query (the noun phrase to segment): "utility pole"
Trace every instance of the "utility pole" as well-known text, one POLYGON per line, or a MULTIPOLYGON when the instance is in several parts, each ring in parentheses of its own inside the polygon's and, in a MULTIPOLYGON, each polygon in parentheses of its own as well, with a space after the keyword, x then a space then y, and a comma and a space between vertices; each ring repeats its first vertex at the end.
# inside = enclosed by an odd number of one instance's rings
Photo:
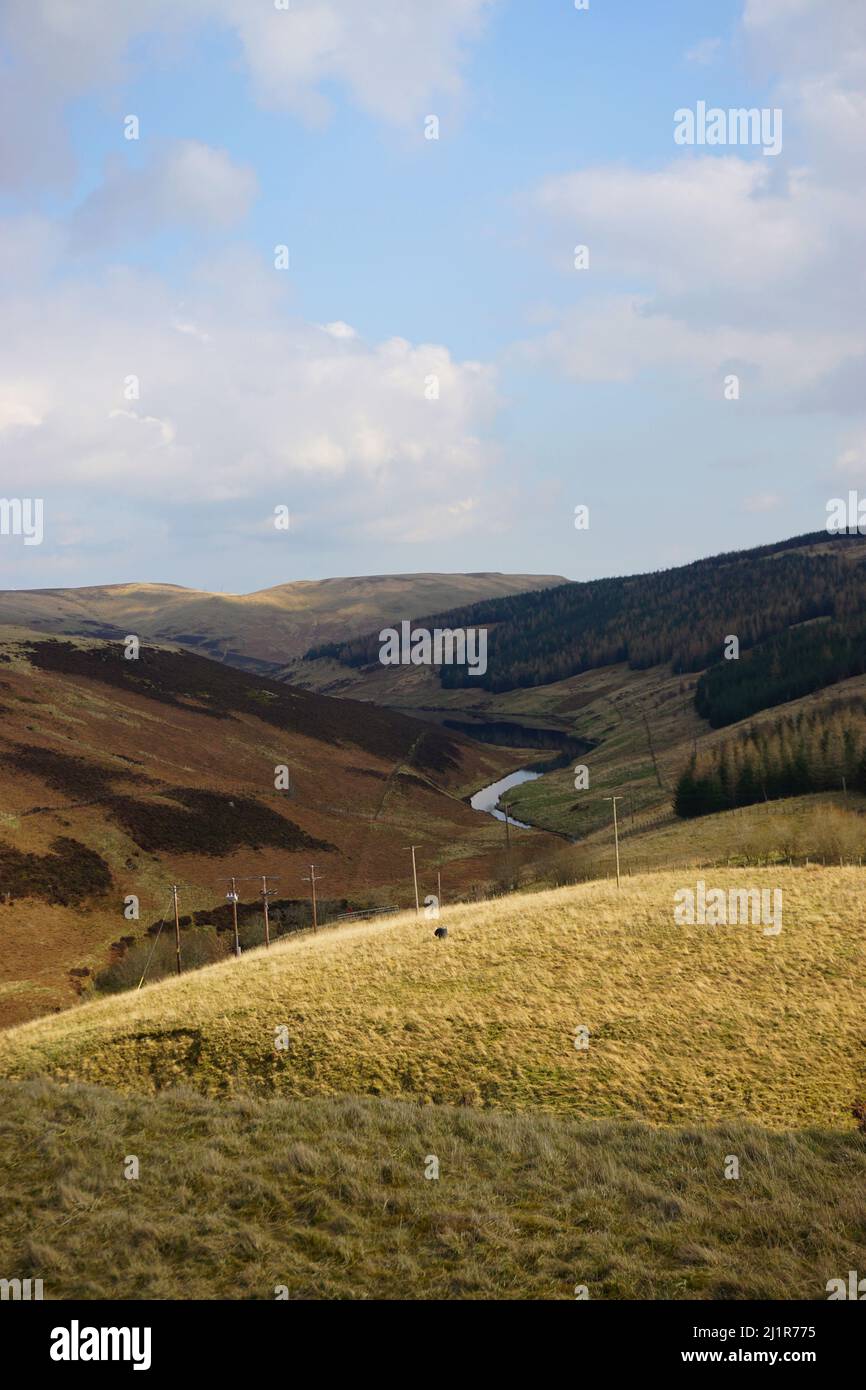
POLYGON ((172 889, 175 921, 176 953, 177 974, 181 975, 181 959, 180 936, 179 912, 178 903, 178 885, 174 884, 172 889))
POLYGON ((235 951, 235 955, 239 958, 241 953, 239 943, 237 910, 238 896, 236 889, 236 880, 233 875, 230 880, 230 891, 226 896, 232 903, 234 935, 235 951))
POLYGON ((320 881, 322 876, 316 876, 315 865, 311 865, 309 878, 304 877, 304 881, 309 881, 311 886, 312 923, 314 931, 317 931, 317 906, 316 883, 320 881))
POLYGON ((441 911, 442 903, 441 876, 441 870, 437 869, 437 899, 438 905, 441 911))
POLYGON ((514 888, 514 880, 511 853, 509 810, 508 802, 502 802, 506 836, 506 846, 507 868, 509 883, 512 889, 514 888))
POLYGON ((268 897, 273 890, 269 890, 267 884, 268 875, 262 874, 262 890, 263 910, 265 943, 267 949, 270 944, 269 935, 269 920, 268 897))
POLYGON ((415 906, 416 916, 420 916, 420 909, 418 887, 417 873, 415 852, 420 846, 411 845, 403 848, 411 850, 415 901, 415 906))
POLYGON ((615 840, 616 860, 616 871, 617 887, 620 888, 620 860, 619 855, 618 832, 616 804, 618 800, 623 799, 623 796, 612 796, 602 798, 613 802, 613 820, 615 840))

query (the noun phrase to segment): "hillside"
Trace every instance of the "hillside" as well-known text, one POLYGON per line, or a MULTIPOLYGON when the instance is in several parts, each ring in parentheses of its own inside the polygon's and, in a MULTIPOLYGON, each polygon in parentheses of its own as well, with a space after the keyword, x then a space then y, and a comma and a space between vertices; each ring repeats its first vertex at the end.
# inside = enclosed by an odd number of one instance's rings
POLYGON ((579 1283, 593 1299, 825 1299, 828 1278, 866 1266, 862 1195, 866 1181, 866 1139, 854 1133, 774 1133, 747 1122, 662 1131, 636 1122, 576 1120, 562 1115, 518 1115, 362 1098, 296 1101, 279 1097, 211 1100, 184 1090, 129 1098, 98 1086, 0 1082, 0 1132, 12 1140, 0 1146, 0 1181, 6 1200, 0 1225, 0 1261, 4 1270, 45 1280, 45 1299, 274 1299, 279 1285, 290 1299, 439 1299, 573 1300, 579 1283), (741 1181, 723 1180, 728 1154, 742 1159, 741 1181), (123 1164, 131 1153, 141 1161, 138 1181, 124 1181, 123 1164), (439 1180, 424 1180, 431 1154, 440 1160, 439 1180))
POLYGON ((0 1033, 0 1150, 0 1180, 8 1199, 0 1231, 2 1268, 45 1280, 47 1298, 273 1298, 281 1286, 290 1298, 573 1299, 578 1284, 593 1298, 825 1299, 827 1280, 866 1263, 863 1202, 866 1144, 852 1111, 864 1115, 866 978, 859 870, 779 869, 707 875, 710 884, 783 888, 783 929, 775 938, 755 926, 674 926, 672 894, 690 878, 661 872, 615 886, 604 883, 447 908, 445 943, 412 914, 290 938, 265 951, 0 1033), (123 1180, 130 1155, 139 1161, 137 1181, 123 1180), (732 1155, 739 1164, 739 1181, 725 1181, 732 1155), (579 1027, 588 1029, 588 1047, 574 1047, 579 1027))
POLYGON ((0 624, 18 625, 45 632, 118 639, 131 632, 146 639, 176 644, 242 666, 267 667, 283 664, 321 640, 343 640, 386 623, 417 616, 423 612, 563 583, 562 576, 479 574, 388 575, 292 582, 244 595, 209 593, 166 584, 133 583, 77 588, 0 591, 0 624))
POLYGON ((768 937, 759 926, 691 927, 674 923, 672 894, 695 879, 681 871, 626 880, 620 893, 610 881, 447 908, 448 939, 435 941, 432 922, 409 915, 297 937, 255 954, 0 1033, 0 1075, 94 1082, 126 1091, 149 1092, 180 1083, 212 1096, 247 1090, 303 1098, 361 1094, 427 1103, 548 1111, 587 1119, 616 1118, 666 1124, 751 1120, 777 1130, 814 1126, 853 1130, 852 1107, 865 1098, 864 1021, 866 1010, 866 942, 861 931, 862 873, 856 869, 715 870, 706 880, 724 887, 781 887, 784 896, 783 930, 768 937), (575 1049, 578 1027, 589 1028, 589 1050, 575 1049), (275 1047, 275 1029, 286 1026, 286 1049, 275 1047))
MULTIPOLYGON (((422 892, 434 892, 439 869, 446 895, 492 881, 501 874, 502 832, 494 820, 472 811, 462 798, 514 764, 508 756, 401 716, 370 708, 359 721, 356 705, 304 692, 178 650, 144 645, 138 661, 126 661, 120 643, 55 639, 7 628, 0 643, 0 791, 0 1024, 70 1005, 99 972, 149 936, 169 910, 171 883, 179 883, 185 955, 212 960, 229 949, 227 875, 238 876, 245 944, 261 929, 261 874, 269 874, 275 892, 273 925, 308 921, 310 862, 316 863, 324 914, 412 900, 411 862, 405 846, 416 842, 422 892), (123 913, 128 894, 140 899, 137 921, 123 913), (277 767, 288 768, 289 790, 275 789, 277 767)), ((539 837, 515 830, 512 851, 518 864, 539 837)))
MULTIPOLYGON (((473 697, 552 685, 579 674, 624 663, 634 671, 666 666, 674 676, 708 671, 697 684, 696 707, 715 727, 864 671, 859 653, 866 610, 866 539, 858 534, 817 533, 740 552, 712 556, 669 570, 564 585, 544 591, 512 594, 417 617, 419 627, 485 627, 488 635, 487 668, 481 674, 455 664, 425 672, 427 703, 438 703, 435 692, 471 691, 473 697), (727 635, 737 635, 742 661, 722 660, 727 635)), ((380 669, 378 631, 371 630, 347 641, 321 641, 287 667, 296 683, 324 690, 340 671, 345 692, 384 703, 418 702, 416 670, 397 667, 380 669)))
MULTIPOLYGON (((714 723, 722 723, 845 677, 864 673, 857 640, 866 617, 866 542, 860 534, 829 535, 825 532, 750 550, 713 556, 670 570, 564 585, 548 592, 510 595, 422 617, 420 626, 445 628, 489 626, 487 670, 479 675, 460 665, 443 665, 437 675, 443 687, 497 692, 549 684, 579 673, 626 661, 633 670, 668 664, 674 674, 697 672, 712 666, 728 679, 756 687, 736 703, 710 683, 699 689, 698 710, 714 723), (795 627, 827 619, 837 645, 827 654, 824 628, 798 634, 796 667, 780 672, 770 656, 764 672, 759 662, 722 662, 726 635, 736 634, 742 654, 768 646, 795 627), (814 666, 813 684, 803 680, 814 666)), ((308 655, 308 660, 331 659, 351 668, 366 668, 378 662, 379 634, 372 632, 349 641, 317 644, 308 655)))
MULTIPOLYGON (((719 756, 720 736, 737 740, 753 731, 776 747, 780 740, 774 721, 798 720, 814 726, 813 747, 825 745, 833 706, 862 702, 866 687, 863 634, 866 617, 866 540, 859 536, 818 533, 653 574, 562 586, 546 593, 511 596, 422 619, 421 625, 488 625, 488 670, 478 678, 456 668, 384 666, 377 660, 377 633, 343 644, 322 644, 281 673, 305 687, 416 713, 485 739, 493 725, 520 726, 579 743, 585 749, 540 779, 523 783, 508 794, 513 813, 524 821, 588 843, 578 859, 583 866, 600 858, 593 837, 609 834, 610 794, 621 794, 620 814, 629 835, 669 815, 681 774, 695 756, 700 767, 719 756), (718 660, 725 637, 733 632, 740 640, 739 660, 718 660), (590 785, 576 789, 575 766, 587 766, 590 785)), ((852 754, 811 757, 804 772, 803 736, 790 757, 798 772, 787 777, 787 790, 855 790, 860 784, 859 764, 852 754)), ((785 777, 756 777, 751 795, 744 784, 729 804, 776 795, 766 784, 785 788, 785 777)))

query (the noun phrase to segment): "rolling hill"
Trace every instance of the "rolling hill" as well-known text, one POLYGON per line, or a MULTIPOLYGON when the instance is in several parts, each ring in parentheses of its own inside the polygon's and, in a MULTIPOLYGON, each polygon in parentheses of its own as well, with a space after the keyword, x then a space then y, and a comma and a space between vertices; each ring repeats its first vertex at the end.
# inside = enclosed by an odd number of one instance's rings
POLYGON ((13 624, 44 632, 118 639, 133 632, 143 639, 172 643, 220 660, 265 671, 300 655, 319 640, 343 640, 387 623, 445 607, 563 584, 562 576, 479 574, 388 575, 292 582, 245 595, 210 593, 168 584, 132 583, 65 589, 9 590, 0 592, 0 624, 13 624))
MULTIPOLYGON (((272 876, 274 931, 306 921, 311 861, 317 864, 323 915, 413 900, 409 843, 417 843, 421 893, 435 892, 439 870, 445 895, 496 879, 502 873, 503 831, 492 818, 473 812, 464 799, 471 790, 502 775, 514 758, 400 715, 367 708, 305 692, 174 648, 144 645, 138 660, 125 660, 120 642, 55 638, 6 627, 0 647, 0 789, 0 1022, 8 1023, 72 1004, 100 973, 145 942, 169 910, 171 885, 178 882, 186 956, 209 959, 229 949, 228 875, 238 876, 245 945, 261 931, 261 874, 272 876), (289 789, 276 789, 275 773, 287 769, 289 789), (128 917, 129 896, 138 898, 139 918, 128 917)), ((538 848, 538 836, 515 830, 512 849, 515 863, 538 848)))
MULTIPOLYGON (((866 1137, 855 1128, 866 1098, 864 944, 860 925, 861 875, 855 870, 778 870, 750 872, 749 882, 782 886, 785 924, 776 938, 755 927, 675 927, 671 904, 683 875, 651 874, 617 888, 599 884, 447 908, 447 941, 410 915, 308 935, 175 979, 0 1033, 2 1126, 15 1140, 0 1151, 7 1212, 0 1227, 3 1268, 46 1280, 46 1298, 563 1298, 584 1285, 592 1298, 826 1298, 826 1280, 866 1260, 866 1137), (130 1154, 141 1165, 137 1182, 123 1180, 130 1154), (588 1047, 574 1046, 579 1027, 588 1029, 588 1047), (725 1180, 734 1155, 740 1180, 725 1180)), ((718 873, 712 882, 739 886, 744 876, 718 873)))
POLYGON ((408 915, 294 937, 242 957, 0 1033, 0 1075, 94 1082, 130 1092, 151 1092, 180 1083, 212 1096, 242 1091, 308 1098, 360 1094, 426 1103, 550 1111, 590 1119, 615 1117, 664 1124, 747 1119, 778 1129, 818 1126, 854 1129, 853 1106, 865 1098, 864 1019, 866 1007, 866 943, 859 928, 862 876, 857 869, 716 870, 707 880, 719 886, 780 887, 784 905, 782 931, 770 937, 758 926, 682 926, 673 919, 674 892, 694 879, 680 871, 635 877, 618 890, 608 881, 446 908, 447 941, 435 941, 431 922, 408 915), (576 1029, 589 1029, 588 1050, 575 1048, 576 1029), (274 1040, 284 1024, 285 1047, 274 1040))
MULTIPOLYGON (((629 833, 669 815, 679 778, 691 757, 716 756, 720 735, 736 737, 754 728, 771 737, 771 725, 784 715, 813 721, 836 703, 863 701, 866 666, 866 539, 856 534, 831 536, 824 532, 706 559, 659 573, 565 585, 541 594, 512 595, 420 618, 418 626, 487 626, 487 672, 475 677, 456 667, 384 666, 379 661, 377 632, 342 643, 321 643, 279 673, 304 687, 419 714, 481 737, 495 725, 525 726, 582 743, 586 751, 566 766, 511 790, 513 814, 527 822, 583 841, 605 832, 611 809, 604 797, 622 792, 629 833), (575 793, 574 763, 587 766, 590 786, 575 793), (739 637, 738 660, 722 659, 727 635, 739 637)), ((855 788, 854 769, 838 759, 818 776, 803 777, 804 790, 855 788)), ((588 842, 582 863, 597 859, 596 846, 588 842)))

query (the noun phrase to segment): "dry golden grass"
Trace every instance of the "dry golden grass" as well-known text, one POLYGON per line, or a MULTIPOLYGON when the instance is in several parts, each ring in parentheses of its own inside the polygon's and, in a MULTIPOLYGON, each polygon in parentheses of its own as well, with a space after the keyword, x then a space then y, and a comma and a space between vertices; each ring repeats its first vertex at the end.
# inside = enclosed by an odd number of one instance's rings
MULTIPOLYGON (((652 870, 675 869, 679 873, 719 866, 792 864, 826 866, 866 864, 866 798, 858 793, 813 793, 691 819, 676 819, 670 814, 658 824, 652 814, 634 821, 626 814, 621 821, 620 854, 623 872, 637 874, 652 870)), ((615 873, 615 857, 611 822, 577 843, 540 857, 536 871, 549 882, 573 882, 576 877, 604 877, 615 873)))
POLYGON ((679 871, 626 880, 620 893, 610 881, 446 909, 447 942, 433 940, 434 922, 410 915, 293 940, 190 975, 24 1025, 0 1036, 0 1073, 12 1077, 42 1075, 146 1092, 181 1083, 213 1096, 242 1090, 298 1097, 370 1095, 418 1101, 686 1124, 748 1119, 778 1130, 808 1126, 853 1129, 851 1106, 866 1093, 866 941, 862 925, 863 873, 853 868, 712 871, 708 885, 783 888, 784 925, 779 937, 765 937, 760 926, 675 926, 673 892, 695 880, 679 871), (575 1049, 575 1030, 589 1028, 589 1050, 575 1049), (275 1030, 286 1025, 288 1049, 275 1047, 275 1030))
POLYGON ((592 1299, 710 1298, 825 1299, 827 1280, 866 1267, 866 1139, 856 1134, 775 1134, 747 1124, 665 1131, 622 1121, 578 1121, 565 1116, 501 1114, 372 1100, 209 1099, 186 1092, 127 1098, 96 1087, 38 1081, 0 1084, 0 1182, 6 1199, 0 1224, 0 1268, 6 1277, 43 1278, 46 1299, 273 1298, 278 1284, 293 1298, 572 1299, 582 1283, 592 1299), (740 1178, 728 1181, 723 1174, 728 1154, 740 1157, 740 1178), (139 1179, 125 1180, 124 1163, 131 1154, 139 1159, 139 1179), (439 1179, 424 1179, 430 1155, 439 1159, 439 1179))

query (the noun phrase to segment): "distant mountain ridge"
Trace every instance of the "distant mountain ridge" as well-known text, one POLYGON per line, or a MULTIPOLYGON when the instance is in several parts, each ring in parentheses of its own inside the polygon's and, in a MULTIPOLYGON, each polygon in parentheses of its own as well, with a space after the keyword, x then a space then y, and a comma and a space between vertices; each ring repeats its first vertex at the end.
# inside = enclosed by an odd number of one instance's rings
POLYGON ((112 638, 132 633, 146 639, 174 643, 218 660, 264 672, 298 657, 319 641, 344 641, 380 625, 431 611, 563 584, 562 576, 478 572, 463 574, 420 573, 295 581, 244 595, 218 594, 167 584, 134 583, 99 586, 1 591, 0 596, 0 623, 57 634, 112 638))

